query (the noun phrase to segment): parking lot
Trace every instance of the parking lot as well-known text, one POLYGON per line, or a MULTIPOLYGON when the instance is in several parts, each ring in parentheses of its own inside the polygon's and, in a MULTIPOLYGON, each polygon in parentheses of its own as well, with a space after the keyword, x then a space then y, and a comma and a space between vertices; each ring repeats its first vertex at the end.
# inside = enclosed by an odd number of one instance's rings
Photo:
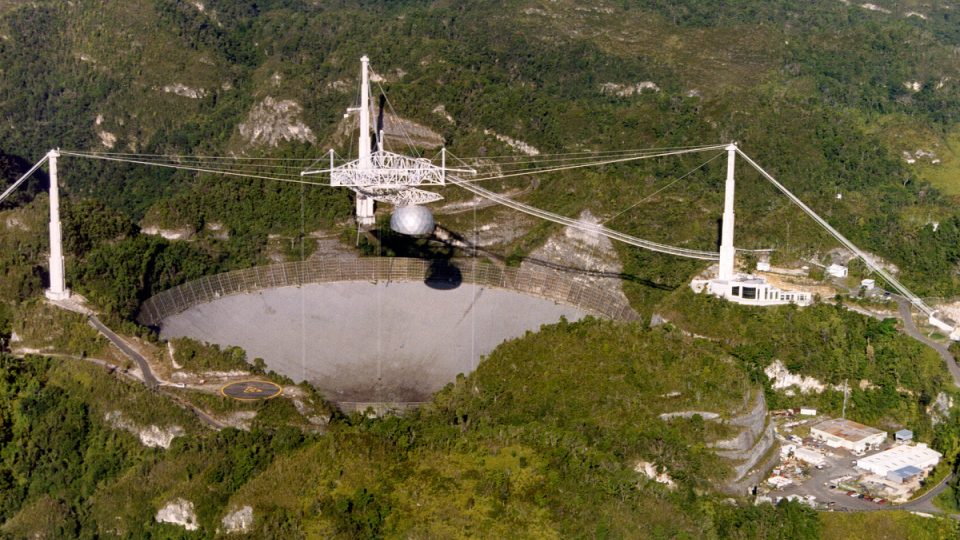
POLYGON ((861 457, 845 449, 830 447, 809 437, 809 427, 817 423, 819 419, 815 417, 800 417, 791 415, 778 417, 777 424, 777 438, 781 446, 793 446, 822 454, 823 462, 818 467, 794 457, 782 458, 779 466, 773 472, 793 482, 788 485, 778 488, 766 483, 759 492, 775 501, 780 497, 814 498, 812 503, 819 508, 840 511, 857 511, 877 509, 890 502, 884 499, 872 500, 858 481, 863 472, 855 468, 855 461, 861 457))
POLYGON ((849 477, 852 483, 861 473, 854 468, 853 461, 858 457, 842 449, 832 449, 824 446, 823 450, 826 458, 826 464, 820 469, 811 466, 806 469, 809 476, 800 483, 796 482, 781 489, 770 490, 769 497, 785 497, 791 495, 816 497, 817 504, 835 510, 860 510, 877 509, 879 503, 848 495, 848 489, 829 487, 838 485, 836 480, 840 478, 849 477))

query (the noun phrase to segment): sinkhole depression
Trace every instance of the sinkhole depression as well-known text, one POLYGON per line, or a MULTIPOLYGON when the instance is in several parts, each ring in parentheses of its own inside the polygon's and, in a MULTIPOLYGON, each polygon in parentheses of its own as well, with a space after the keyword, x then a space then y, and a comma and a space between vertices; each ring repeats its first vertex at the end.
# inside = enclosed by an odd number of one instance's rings
POLYGON ((238 346, 246 351, 248 359, 263 358, 268 368, 297 381, 309 381, 330 401, 341 403, 421 403, 460 374, 472 373, 481 359, 504 341, 562 319, 578 320, 587 315, 629 319, 636 315, 619 296, 556 272, 500 267, 474 261, 431 261, 397 258, 363 258, 357 259, 295 262, 248 269, 206 277, 165 291, 147 300, 141 307, 140 322, 159 328, 161 338, 187 337, 223 346, 238 346))

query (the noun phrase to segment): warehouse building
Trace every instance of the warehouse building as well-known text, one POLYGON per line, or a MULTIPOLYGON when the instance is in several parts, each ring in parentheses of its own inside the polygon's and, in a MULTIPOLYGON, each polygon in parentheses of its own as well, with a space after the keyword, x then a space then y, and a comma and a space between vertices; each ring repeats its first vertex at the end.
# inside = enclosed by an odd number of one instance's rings
MULTIPOLYGON (((928 472, 937 465, 942 457, 942 454, 921 443, 916 445, 905 444, 894 446, 888 450, 857 460, 857 468, 886 478, 892 473, 897 472, 909 467, 915 468, 923 472, 928 472)), ((912 471, 903 471, 905 476, 909 476, 912 471)))
POLYGON ((848 420, 842 419, 828 419, 812 427, 810 433, 813 438, 823 441, 832 448, 844 448, 856 453, 861 453, 872 447, 878 447, 886 440, 887 432, 848 420))
POLYGON ((906 484, 915 480, 923 477, 923 470, 913 466, 907 466, 890 472, 886 474, 886 479, 896 484, 906 484))

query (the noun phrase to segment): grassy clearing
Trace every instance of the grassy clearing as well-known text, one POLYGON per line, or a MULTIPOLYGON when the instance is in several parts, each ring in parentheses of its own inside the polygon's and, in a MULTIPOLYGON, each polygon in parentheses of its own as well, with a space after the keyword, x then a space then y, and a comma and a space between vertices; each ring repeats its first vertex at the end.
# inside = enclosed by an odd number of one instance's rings
POLYGON ((947 134, 936 147, 937 155, 942 163, 935 165, 924 162, 918 166, 918 175, 949 195, 960 196, 960 127, 947 134))
POLYGON ((943 540, 956 538, 958 533, 957 522, 951 519, 927 518, 900 511, 879 511, 852 513, 829 512, 819 513, 822 523, 821 535, 824 540, 842 540, 868 538, 872 540, 899 540, 903 539, 920 540, 943 540))

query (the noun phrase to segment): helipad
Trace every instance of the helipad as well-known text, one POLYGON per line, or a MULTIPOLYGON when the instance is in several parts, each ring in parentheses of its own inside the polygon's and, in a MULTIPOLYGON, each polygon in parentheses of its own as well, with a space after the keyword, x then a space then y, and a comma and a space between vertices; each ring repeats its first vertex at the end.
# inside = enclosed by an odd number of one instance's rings
POLYGON ((243 401, 252 400, 269 399, 277 396, 282 393, 282 388, 278 385, 270 381, 253 380, 245 381, 233 382, 223 386, 220 390, 221 394, 227 397, 243 401))

